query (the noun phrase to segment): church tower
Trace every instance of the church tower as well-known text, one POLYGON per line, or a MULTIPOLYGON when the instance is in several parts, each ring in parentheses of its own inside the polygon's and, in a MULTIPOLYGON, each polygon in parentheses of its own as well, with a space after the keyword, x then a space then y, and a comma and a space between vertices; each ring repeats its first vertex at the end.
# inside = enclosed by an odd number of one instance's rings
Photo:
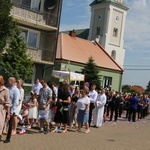
POLYGON ((123 68, 124 56, 125 56, 124 41, 124 34, 126 17, 128 8, 124 1, 125 0, 95 0, 90 4, 91 8, 91 18, 89 35, 88 39, 96 41, 102 45, 102 46, 113 59, 123 68))

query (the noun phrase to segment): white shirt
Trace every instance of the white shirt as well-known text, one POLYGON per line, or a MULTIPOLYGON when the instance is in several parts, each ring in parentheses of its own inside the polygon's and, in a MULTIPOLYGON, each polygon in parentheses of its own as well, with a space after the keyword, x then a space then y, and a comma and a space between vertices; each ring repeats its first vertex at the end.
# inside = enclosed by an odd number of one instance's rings
POLYGON ((91 90, 89 93, 90 103, 95 103, 95 102, 97 98, 98 94, 95 90, 91 90))
POLYGON ((41 83, 37 83, 39 84, 34 84, 32 88, 32 91, 36 93, 38 96, 39 94, 39 92, 42 87, 43 87, 41 83))
POLYGON ((86 96, 87 97, 80 98, 78 99, 77 104, 77 109, 80 110, 85 110, 86 108, 86 104, 87 106, 90 102, 90 99, 86 96))
POLYGON ((20 94, 20 99, 18 100, 23 101, 24 99, 24 89, 22 87, 20 90, 19 88, 20 94))
POLYGON ((104 94, 98 94, 96 102, 96 106, 99 107, 103 107, 106 103, 106 95, 104 94))

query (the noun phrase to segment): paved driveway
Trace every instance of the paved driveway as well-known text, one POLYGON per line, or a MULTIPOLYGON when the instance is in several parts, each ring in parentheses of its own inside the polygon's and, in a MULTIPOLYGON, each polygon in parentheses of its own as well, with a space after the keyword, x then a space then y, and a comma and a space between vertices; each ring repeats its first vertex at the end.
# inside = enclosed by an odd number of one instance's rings
MULTIPOLYGON (((146 119, 139 121, 135 123, 130 122, 129 124, 125 119, 120 119, 117 123, 113 122, 105 122, 101 128, 97 128, 91 127, 91 132, 88 134, 80 133, 76 133, 72 130, 66 133, 51 133, 44 135, 46 134, 37 133, 21 135, 17 135, 13 136, 10 143, 6 144, 2 142, 0 142, 0 150, 53 150, 106 150, 150 150, 150 117, 147 117, 146 119)), ((5 139, 5 136, 3 136, 3 139, 5 139)), ((82 130, 85 131, 84 127, 82 130)))

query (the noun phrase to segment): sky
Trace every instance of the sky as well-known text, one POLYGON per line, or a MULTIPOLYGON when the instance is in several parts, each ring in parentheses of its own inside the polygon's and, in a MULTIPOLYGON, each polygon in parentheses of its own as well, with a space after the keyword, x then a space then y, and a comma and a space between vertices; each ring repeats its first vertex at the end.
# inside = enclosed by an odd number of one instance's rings
MULTIPOLYGON (((126 50, 125 54, 124 67, 124 72, 123 76, 122 85, 128 84, 131 85, 137 85, 141 86, 145 89, 150 79, 150 14, 150 0, 124 0, 126 3, 129 9, 127 13, 125 29, 124 44, 124 46, 126 50)), ((89 28, 90 24, 90 22, 91 12, 89 4, 94 1, 92 0, 63 0, 62 12, 61 17, 60 27, 60 31, 89 28)))

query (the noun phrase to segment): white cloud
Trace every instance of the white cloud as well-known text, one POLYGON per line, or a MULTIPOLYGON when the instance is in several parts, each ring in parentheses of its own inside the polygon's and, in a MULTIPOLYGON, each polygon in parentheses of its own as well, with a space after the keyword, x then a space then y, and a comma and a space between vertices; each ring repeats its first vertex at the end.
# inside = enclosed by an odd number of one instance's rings
MULTIPOLYGON (((150 27, 150 20, 149 16, 150 12, 149 6, 150 8, 150 1, 148 0, 136 0, 132 1, 126 0, 129 6, 129 9, 126 22, 125 37, 125 43, 126 51, 134 51, 134 52, 138 51, 138 52, 142 49, 149 49, 150 47, 150 27)), ((141 52, 143 52, 142 50, 141 52)))

